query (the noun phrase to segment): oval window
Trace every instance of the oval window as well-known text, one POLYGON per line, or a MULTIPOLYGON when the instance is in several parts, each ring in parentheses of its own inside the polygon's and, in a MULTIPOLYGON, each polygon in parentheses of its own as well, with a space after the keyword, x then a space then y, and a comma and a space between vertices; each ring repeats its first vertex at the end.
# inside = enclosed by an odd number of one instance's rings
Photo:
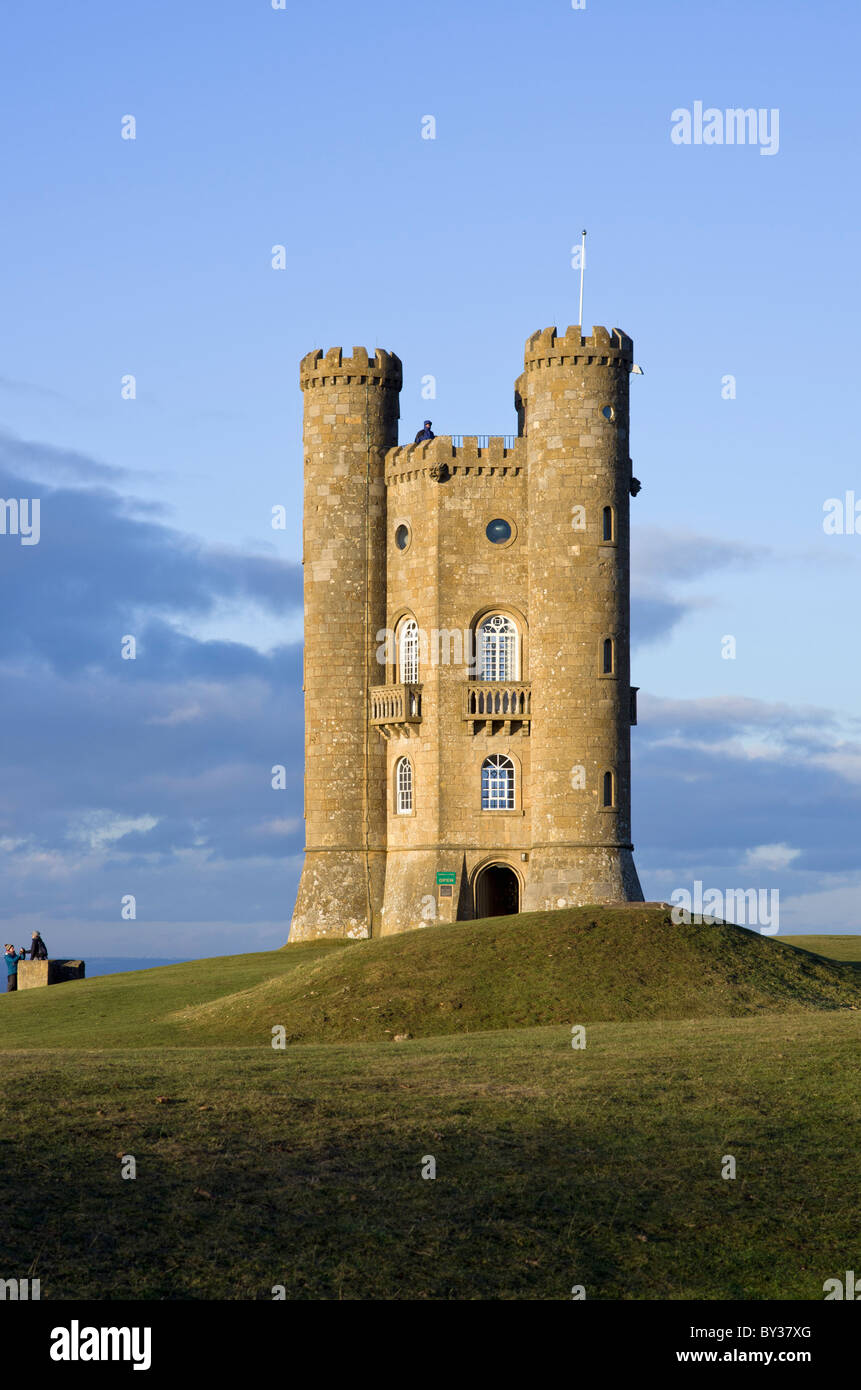
POLYGON ((493 543, 499 544, 510 540, 512 533, 512 528, 509 522, 501 518, 496 518, 489 523, 486 528, 486 534, 488 539, 493 543))
POLYGON ((615 417, 615 413, 613 407, 609 405, 605 405, 601 412, 608 421, 613 421, 615 417))
POLYGON ((403 550, 407 547, 410 537, 410 531, 408 525, 402 524, 397 527, 395 534, 395 542, 398 549, 403 550))

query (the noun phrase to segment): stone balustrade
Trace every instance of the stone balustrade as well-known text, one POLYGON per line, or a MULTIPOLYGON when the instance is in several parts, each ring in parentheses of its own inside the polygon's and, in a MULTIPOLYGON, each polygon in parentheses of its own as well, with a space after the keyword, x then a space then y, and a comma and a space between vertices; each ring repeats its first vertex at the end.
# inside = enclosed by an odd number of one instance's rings
POLYGON ((485 723, 490 733, 493 724, 501 722, 509 733, 513 724, 518 723, 527 733, 531 720, 531 682, 497 682, 469 681, 464 688, 463 701, 463 719, 472 722, 473 732, 477 723, 485 723))
POLYGON ((369 719, 372 726, 378 728, 383 737, 410 736, 412 728, 420 724, 422 719, 422 688, 420 684, 393 684, 372 687, 369 693, 369 719))

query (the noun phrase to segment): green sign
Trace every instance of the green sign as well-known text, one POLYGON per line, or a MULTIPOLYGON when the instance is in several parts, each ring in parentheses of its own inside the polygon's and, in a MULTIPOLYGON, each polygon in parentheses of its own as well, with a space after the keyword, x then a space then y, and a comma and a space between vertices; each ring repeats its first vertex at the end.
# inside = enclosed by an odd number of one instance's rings
POLYGON ((436 874, 436 881, 437 885, 455 885, 457 876, 455 871, 438 871, 436 874))

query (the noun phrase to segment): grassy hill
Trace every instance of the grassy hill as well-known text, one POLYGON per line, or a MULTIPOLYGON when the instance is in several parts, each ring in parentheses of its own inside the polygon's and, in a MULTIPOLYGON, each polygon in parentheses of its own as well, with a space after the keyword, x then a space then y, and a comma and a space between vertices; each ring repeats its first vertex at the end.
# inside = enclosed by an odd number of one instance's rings
POLYGON ((577 1282, 591 1299, 821 1299, 823 1280, 857 1264, 856 1156, 850 1140, 859 1100, 853 1067, 860 1029, 857 949, 837 939, 846 960, 827 959, 830 941, 798 937, 798 947, 729 926, 675 926, 665 910, 586 908, 433 928, 383 941, 309 943, 277 951, 206 960, 0 996, 0 1048, 5 1049, 0 1151, 11 1194, 3 1216, 5 1269, 41 1278, 43 1299, 270 1299, 276 1284, 292 1299, 566 1299, 577 1282), (281 1051, 270 1046, 272 1025, 283 1024, 293 1045, 281 1051), (571 1048, 572 1023, 586 1024, 586 1047, 571 1048), (135 1156, 136 1179, 121 1180, 122 1155, 135 1156), (720 1176, 727 1153, 738 1160, 735 1180, 720 1176), (420 1176, 427 1154, 438 1163, 435 1180, 420 1176), (391 1046, 394 1033, 412 1033, 415 1040, 391 1046))
POLYGON ((826 959, 731 925, 675 925, 665 908, 581 908, 435 927, 387 939, 364 942, 322 941, 252 955, 213 959, 90 980, 0 997, 0 1046, 6 1049, 36 1047, 271 1046, 273 1025, 284 1026, 289 1042, 385 1041, 405 1032, 415 1037, 597 1021, 700 1018, 859 1007, 861 991, 853 964, 826 959))
POLYGON ((134 1047, 194 1044, 194 1038, 176 1022, 175 1015, 184 1008, 246 990, 315 962, 344 947, 344 942, 313 942, 285 950, 213 958, 66 983, 59 986, 0 995, 0 1048, 33 1047, 134 1047))

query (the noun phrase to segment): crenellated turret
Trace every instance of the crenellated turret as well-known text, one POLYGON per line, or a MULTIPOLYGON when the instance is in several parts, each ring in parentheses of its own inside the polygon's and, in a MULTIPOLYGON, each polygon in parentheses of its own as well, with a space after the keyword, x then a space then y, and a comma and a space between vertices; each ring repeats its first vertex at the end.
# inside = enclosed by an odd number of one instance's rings
POLYGON ((524 350, 530 545, 530 631, 533 669, 541 675, 534 683, 532 703, 533 852, 524 908, 537 908, 643 898, 632 857, 630 819, 629 504, 630 500, 629 383, 633 346, 627 334, 598 326, 585 338, 577 325, 560 336, 553 327, 531 335, 524 350))
POLYGON ((383 457, 397 441, 398 402, 403 372, 398 357, 378 349, 373 355, 357 346, 349 358, 337 347, 311 352, 301 360, 300 381, 304 396, 304 533, 303 537, 305 644, 304 674, 306 763, 305 770, 306 854, 291 931, 292 942, 322 935, 371 936, 381 907, 385 869, 385 752, 367 726, 369 689, 378 679, 376 634, 385 622, 386 501, 383 457))

